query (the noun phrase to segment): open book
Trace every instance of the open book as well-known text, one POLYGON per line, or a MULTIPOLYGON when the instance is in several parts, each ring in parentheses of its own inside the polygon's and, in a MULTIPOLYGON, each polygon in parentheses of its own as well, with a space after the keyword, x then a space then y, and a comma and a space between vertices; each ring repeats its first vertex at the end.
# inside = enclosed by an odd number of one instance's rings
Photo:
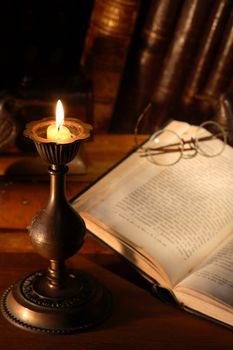
MULTIPOLYGON (((148 161, 147 157, 141 157, 137 150, 125 159, 106 175, 80 196, 73 201, 73 206, 81 215, 84 219, 88 230, 93 234, 131 262, 143 275, 159 286, 170 291, 180 306, 211 318, 229 326, 233 326, 233 149, 227 145, 221 155, 211 158, 198 155, 191 159, 182 159, 176 164, 172 166, 158 166, 148 161)), ((173 121, 168 128, 173 129, 180 135, 193 133, 195 127, 186 123, 173 121)))

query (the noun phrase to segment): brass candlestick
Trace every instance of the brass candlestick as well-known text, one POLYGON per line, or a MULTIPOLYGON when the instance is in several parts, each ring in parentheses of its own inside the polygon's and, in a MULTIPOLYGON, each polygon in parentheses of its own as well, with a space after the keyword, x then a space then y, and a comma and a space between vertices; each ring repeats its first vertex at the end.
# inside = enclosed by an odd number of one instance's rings
POLYGON ((65 194, 65 175, 68 170, 67 164, 76 156, 81 141, 88 138, 90 133, 90 126, 75 119, 68 119, 65 123, 71 134, 71 138, 60 143, 52 142, 48 140, 46 132, 47 128, 52 123, 52 119, 44 119, 43 121, 28 123, 23 134, 33 140, 41 158, 50 164, 49 169, 51 184, 50 196, 47 206, 43 209, 33 218, 29 232, 32 243, 38 253, 51 261, 47 270, 37 271, 27 276, 8 289, 3 296, 1 306, 4 316, 13 324, 29 331, 56 334, 67 334, 85 330, 99 323, 108 316, 110 308, 110 299, 108 291, 104 288, 92 277, 81 271, 66 268, 64 261, 75 254, 82 245, 86 231, 84 222, 78 213, 67 202, 65 194))

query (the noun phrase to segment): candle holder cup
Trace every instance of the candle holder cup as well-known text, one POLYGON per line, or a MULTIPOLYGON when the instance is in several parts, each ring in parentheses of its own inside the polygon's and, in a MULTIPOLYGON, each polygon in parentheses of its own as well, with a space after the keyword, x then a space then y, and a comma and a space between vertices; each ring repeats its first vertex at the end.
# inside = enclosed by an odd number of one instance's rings
POLYGON ((92 277, 81 270, 68 269, 65 265, 65 260, 75 254, 82 246, 86 232, 84 221, 68 202, 65 193, 65 176, 68 170, 67 164, 76 156, 81 142, 89 137, 91 126, 76 119, 67 119, 65 124, 71 132, 72 138, 61 143, 51 142, 46 138, 46 130, 52 119, 44 119, 44 120, 27 124, 24 135, 32 139, 41 158, 49 164, 50 184, 50 195, 47 205, 33 219, 29 229, 29 233, 33 246, 40 255, 49 260, 49 269, 34 272, 23 278, 5 292, 2 298, 1 308, 5 317, 15 325, 30 331, 53 334, 66 334, 83 331, 99 323, 109 315, 111 300, 109 292, 92 277))

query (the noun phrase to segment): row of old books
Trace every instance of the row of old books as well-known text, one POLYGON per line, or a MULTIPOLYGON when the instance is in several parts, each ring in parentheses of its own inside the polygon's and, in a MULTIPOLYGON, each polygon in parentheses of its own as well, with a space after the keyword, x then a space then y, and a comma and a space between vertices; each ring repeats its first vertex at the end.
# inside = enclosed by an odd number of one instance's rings
POLYGON ((233 0, 95 0, 81 60, 82 65, 93 82, 94 110, 95 129, 98 131, 131 132, 139 115, 151 101, 152 107, 148 125, 159 126, 170 118, 187 120, 191 122, 197 123, 215 113, 217 102, 222 94, 228 93, 233 87, 233 0))

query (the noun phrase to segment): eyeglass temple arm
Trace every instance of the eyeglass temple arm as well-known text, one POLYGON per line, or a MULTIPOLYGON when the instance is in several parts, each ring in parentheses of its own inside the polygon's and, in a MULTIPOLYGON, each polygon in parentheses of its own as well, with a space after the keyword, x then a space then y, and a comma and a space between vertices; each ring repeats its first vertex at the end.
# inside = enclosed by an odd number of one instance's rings
MULTIPOLYGON (((153 150, 159 151, 160 150, 165 150, 169 152, 174 151, 178 151, 176 150, 170 150, 166 147, 171 147, 178 146, 181 144, 179 143, 172 143, 170 144, 158 147, 149 147, 145 149, 146 151, 153 150)), ((216 138, 222 134, 220 133, 219 133, 215 135, 209 135, 204 137, 198 138, 198 142, 201 142, 211 140, 215 138, 216 138)), ((185 140, 181 138, 181 141, 183 145, 188 144, 195 144, 195 140, 196 139, 192 138, 189 140, 185 140)), ((185 150, 190 150, 195 149, 195 147, 194 147, 185 150)))
POLYGON ((139 146, 138 143, 138 138, 137 140, 138 132, 138 127, 140 123, 145 116, 149 111, 150 110, 152 105, 151 102, 145 107, 145 108, 138 118, 137 121, 136 125, 134 129, 134 137, 135 143, 137 147, 139 146))

